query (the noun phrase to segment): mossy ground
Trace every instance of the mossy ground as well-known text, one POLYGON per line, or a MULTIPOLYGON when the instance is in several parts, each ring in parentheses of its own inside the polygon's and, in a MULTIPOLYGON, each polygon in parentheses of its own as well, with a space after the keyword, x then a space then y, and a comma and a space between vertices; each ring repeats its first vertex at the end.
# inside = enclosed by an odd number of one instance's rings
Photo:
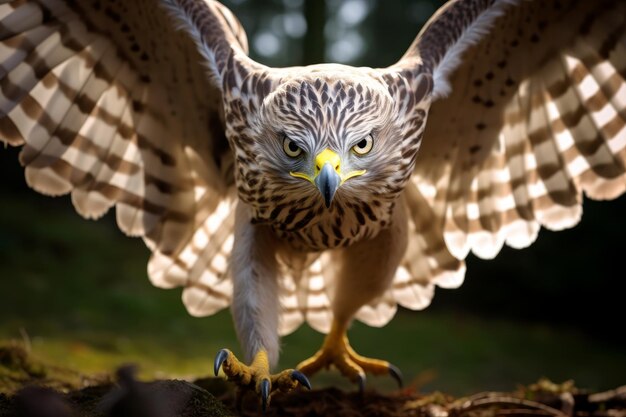
MULTIPOLYGON (((260 415, 259 402, 254 393, 249 393, 238 403, 231 385, 218 378, 205 378, 190 383, 178 380, 136 381, 126 368, 117 372, 117 377, 109 375, 89 377, 70 370, 44 364, 16 343, 0 347, 0 417, 52 415, 56 417, 221 417, 231 415, 260 415), (28 412, 29 407, 48 411, 54 406, 59 413, 33 414, 28 412)), ((270 416, 341 416, 492 417, 504 415, 510 416, 601 417, 622 416, 626 411, 626 386, 614 391, 595 394, 576 388, 572 380, 558 385, 545 379, 540 382, 508 393, 496 392, 480 393, 460 398, 436 392, 424 396, 412 387, 384 394, 374 390, 368 390, 362 394, 331 388, 309 391, 302 390, 273 396, 270 407, 263 415, 270 416)))

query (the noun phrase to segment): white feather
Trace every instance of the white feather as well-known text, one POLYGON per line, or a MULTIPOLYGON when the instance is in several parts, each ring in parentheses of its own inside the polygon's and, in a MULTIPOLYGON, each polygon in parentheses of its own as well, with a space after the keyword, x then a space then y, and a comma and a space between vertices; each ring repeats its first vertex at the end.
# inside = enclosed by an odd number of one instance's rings
MULTIPOLYGON (((223 77, 217 63, 215 56, 215 52, 213 48, 207 44, 193 16, 181 7, 176 0, 161 0, 161 6, 164 7, 177 24, 176 29, 185 31, 190 35, 196 46, 199 52, 204 59, 203 65, 207 68, 210 79, 215 86, 221 90, 223 77)), ((208 1, 206 7, 210 7, 208 1)))
POLYGON ((476 44, 485 36, 489 34, 497 18, 505 14, 508 7, 519 5, 522 0, 496 0, 494 4, 482 13, 469 25, 458 39, 447 51, 439 63, 435 68, 433 74, 434 83, 433 94, 434 99, 446 98, 451 92, 451 86, 449 82, 450 75, 461 65, 464 53, 467 49, 476 44))

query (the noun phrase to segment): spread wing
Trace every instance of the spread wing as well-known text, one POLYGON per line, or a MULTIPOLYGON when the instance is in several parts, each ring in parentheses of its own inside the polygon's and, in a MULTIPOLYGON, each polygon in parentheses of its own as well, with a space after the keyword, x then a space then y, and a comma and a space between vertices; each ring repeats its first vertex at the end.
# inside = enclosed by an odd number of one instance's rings
MULTIPOLYGON (((420 251, 408 251, 405 260, 409 267, 418 255, 428 259, 444 245, 455 258, 464 259, 470 250, 484 258, 494 257, 505 243, 516 248, 525 247, 534 241, 541 226, 556 230, 573 226, 581 217, 582 192, 594 199, 611 199, 623 193, 626 185, 626 3, 619 0, 581 1, 571 0, 460 0, 450 2, 437 12, 418 36, 403 58, 393 68, 415 73, 430 73, 434 81, 432 96, 433 101, 409 190, 418 196, 409 199, 417 204, 427 202, 437 229, 426 238, 416 236, 426 247, 420 251)), ((412 274, 413 287, 422 291, 442 273, 427 274, 407 268, 412 274)), ((446 252, 438 259, 449 259, 446 252)))
POLYGON ((232 245, 232 159, 224 133, 224 123, 222 119, 219 63, 234 49, 247 53, 247 40, 241 26, 227 9, 216 3, 179 0, 99 2, 48 0, 17 0, 0 4, 0 140, 14 146, 22 146, 20 156, 29 186, 45 194, 58 195, 70 193, 76 210, 85 217, 98 218, 115 205, 118 225, 127 234, 141 237, 153 251, 149 266, 149 274, 154 284, 164 287, 185 286, 184 301, 191 314, 208 314, 228 305, 232 291, 230 281, 225 279, 227 255, 232 245))

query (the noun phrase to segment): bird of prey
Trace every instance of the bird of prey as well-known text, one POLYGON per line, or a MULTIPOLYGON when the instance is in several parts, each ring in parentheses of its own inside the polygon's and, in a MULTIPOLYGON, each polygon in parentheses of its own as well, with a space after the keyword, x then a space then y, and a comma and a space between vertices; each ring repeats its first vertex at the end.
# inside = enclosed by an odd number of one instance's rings
POLYGON ((426 308, 436 287, 456 287, 462 283, 468 251, 492 259, 505 244, 519 249, 533 243, 541 226, 556 230, 573 226, 581 217, 582 192, 594 199, 612 199, 626 188, 626 7, 624 0, 453 0, 444 5, 425 25, 404 55, 388 68, 358 68, 335 64, 273 69, 249 59, 245 31, 227 8, 213 0, 2 0, 0 6, 0 138, 9 145, 22 147, 20 157, 29 186, 48 195, 70 194, 76 210, 86 218, 98 218, 115 205, 118 226, 127 234, 140 237, 153 252, 148 265, 149 279, 160 288, 183 287, 183 301, 191 315, 205 316, 229 306, 246 357, 239 359, 228 349, 219 351, 214 365, 238 385, 256 391, 265 406, 271 393, 309 384, 306 377, 331 364, 353 382, 364 384, 366 373, 400 375, 388 361, 365 358, 353 350, 345 333, 353 319, 381 327, 393 317, 398 304, 411 309, 426 308), (293 369, 270 373, 279 356, 279 338, 306 322, 327 335, 319 352, 293 369))

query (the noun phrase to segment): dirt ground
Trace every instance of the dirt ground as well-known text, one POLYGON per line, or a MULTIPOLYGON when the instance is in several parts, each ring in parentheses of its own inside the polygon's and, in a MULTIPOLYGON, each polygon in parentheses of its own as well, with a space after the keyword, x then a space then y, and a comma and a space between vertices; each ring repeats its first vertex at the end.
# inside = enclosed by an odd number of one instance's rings
MULTIPOLYGON (((230 384, 219 378, 207 378, 194 381, 164 380, 141 382, 135 380, 133 366, 124 367, 111 374, 86 376, 74 371, 44 364, 29 356, 23 348, 17 345, 0 346, 0 417, 198 417, 240 415, 262 415, 258 400, 254 394, 243 395, 239 402, 230 384)), ((578 388, 571 382, 556 384, 544 380, 508 393, 488 392, 457 399, 441 393, 423 395, 410 388, 387 395, 368 390, 363 394, 332 389, 293 392, 286 395, 274 395, 265 416, 345 416, 489 417, 493 416, 618 417, 626 417, 626 386, 605 392, 593 393, 578 388)))

